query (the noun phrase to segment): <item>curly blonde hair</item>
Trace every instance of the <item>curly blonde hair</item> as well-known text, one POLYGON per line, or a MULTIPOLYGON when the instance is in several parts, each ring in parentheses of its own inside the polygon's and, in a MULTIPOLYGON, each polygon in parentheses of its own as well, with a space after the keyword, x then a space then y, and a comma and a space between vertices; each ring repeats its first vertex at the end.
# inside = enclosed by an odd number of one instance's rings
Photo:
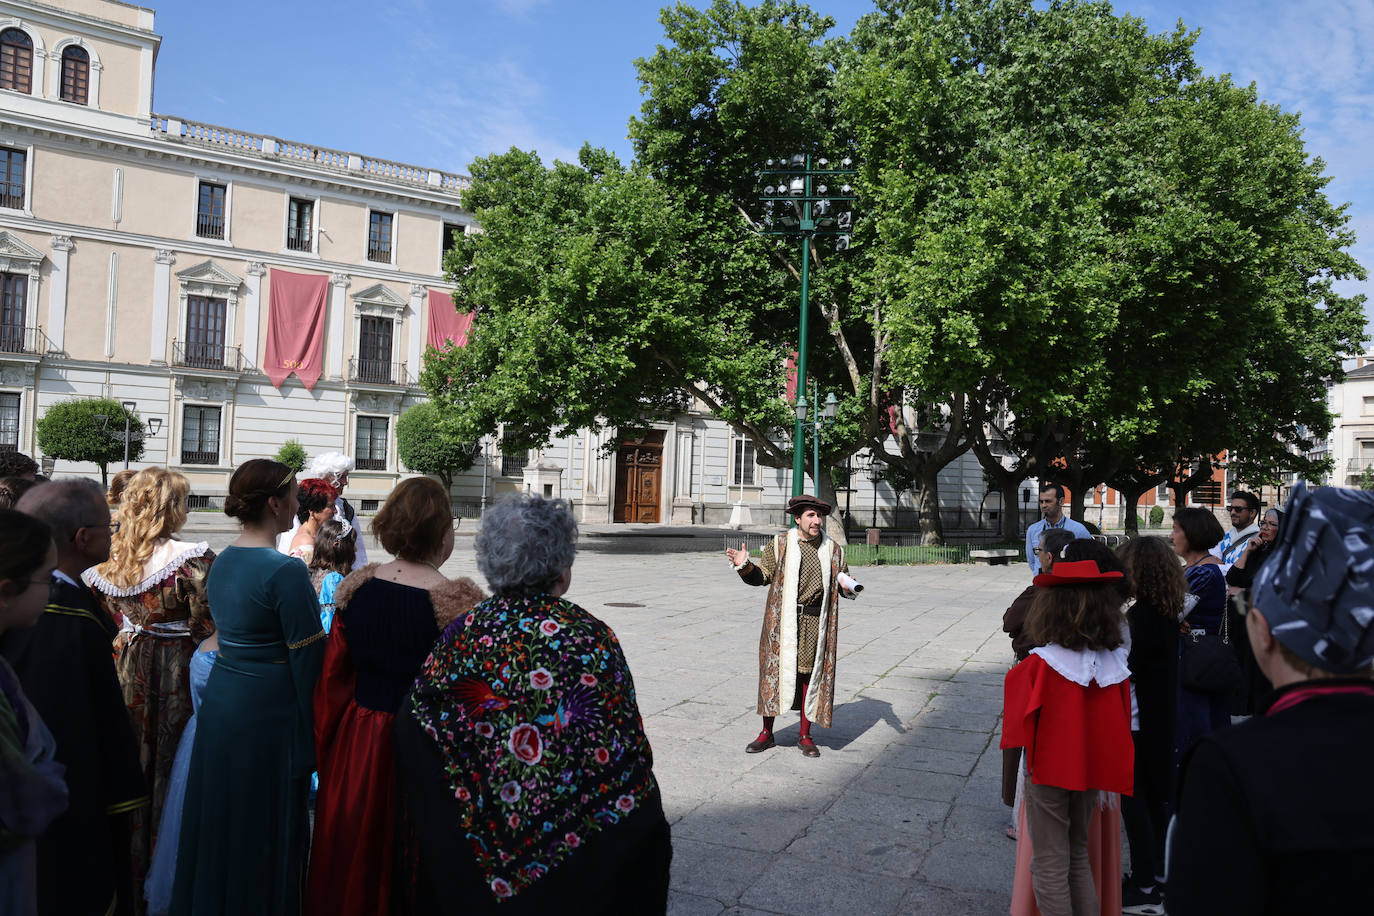
POLYGON ((114 585, 121 587, 133 586, 142 579, 144 565, 160 542, 178 531, 187 521, 186 499, 189 493, 189 483, 182 474, 162 468, 155 467, 140 471, 131 478, 123 492, 120 503, 120 530, 113 536, 109 560, 97 567, 98 574, 114 585))
POLYGON ((1182 610, 1187 583, 1178 559, 1169 541, 1163 537, 1150 536, 1132 539, 1120 548, 1118 552, 1132 590, 1132 595, 1137 601, 1150 604, 1164 617, 1176 620, 1182 610))

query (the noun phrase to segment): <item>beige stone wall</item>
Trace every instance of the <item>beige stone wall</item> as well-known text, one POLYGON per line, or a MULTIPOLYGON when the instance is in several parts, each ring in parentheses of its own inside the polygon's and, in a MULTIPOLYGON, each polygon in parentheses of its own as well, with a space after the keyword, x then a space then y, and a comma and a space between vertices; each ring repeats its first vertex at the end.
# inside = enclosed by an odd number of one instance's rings
POLYGON ((419 273, 439 273, 442 229, 442 222, 411 212, 404 211, 399 214, 398 229, 399 245, 397 249, 398 267, 403 270, 419 273))
POLYGON ((107 0, 48 0, 51 4, 80 15, 90 16, 131 27, 152 29, 154 10, 135 5, 107 0))
POLYGON ((365 263, 369 213, 369 207, 363 203, 336 198, 325 197, 320 203, 318 221, 321 231, 319 239, 319 254, 322 259, 355 263, 365 263))

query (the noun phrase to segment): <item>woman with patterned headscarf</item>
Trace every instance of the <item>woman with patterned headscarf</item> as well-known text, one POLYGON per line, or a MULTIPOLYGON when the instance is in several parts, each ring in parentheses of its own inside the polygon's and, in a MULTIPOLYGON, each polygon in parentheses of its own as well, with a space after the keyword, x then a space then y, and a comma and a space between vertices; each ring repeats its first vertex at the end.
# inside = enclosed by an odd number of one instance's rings
POLYGON ((562 596, 569 587, 578 529, 564 501, 518 495, 487 511, 475 543, 478 565, 495 595, 446 627, 398 715, 395 730, 404 822, 418 852, 417 907, 425 913, 665 913, 672 845, 628 666, 611 628, 562 596))
POLYGON ((145 778, 151 791, 151 807, 133 812, 132 852, 136 883, 143 880, 151 857, 181 733, 194 711, 188 667, 198 644, 214 631, 205 589, 207 575, 215 556, 206 542, 184 542, 175 537, 187 520, 186 498, 190 488, 185 476, 156 466, 140 471, 130 478, 121 496, 118 530, 113 534, 109 561, 86 571, 83 578, 97 593, 105 611, 123 624, 114 642, 116 669, 140 746, 145 778))

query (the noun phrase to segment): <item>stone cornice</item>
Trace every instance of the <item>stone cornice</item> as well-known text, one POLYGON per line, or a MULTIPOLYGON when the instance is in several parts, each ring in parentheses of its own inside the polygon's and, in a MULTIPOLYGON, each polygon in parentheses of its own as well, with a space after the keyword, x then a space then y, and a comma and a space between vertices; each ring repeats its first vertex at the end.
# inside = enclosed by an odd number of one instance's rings
POLYGON ((265 158, 259 153, 239 153, 153 137, 147 120, 127 118, 128 122, 149 132, 143 135, 104 130, 70 122, 57 122, 20 111, 3 109, 6 129, 47 139, 71 151, 87 149, 134 156, 143 161, 163 160, 185 163, 194 168, 207 166, 222 169, 231 174, 259 176, 284 182, 297 190, 309 186, 368 201, 385 200, 418 209, 434 209, 449 217, 466 213, 461 208, 457 192, 407 183, 394 183, 357 172, 332 172, 288 159, 265 158))

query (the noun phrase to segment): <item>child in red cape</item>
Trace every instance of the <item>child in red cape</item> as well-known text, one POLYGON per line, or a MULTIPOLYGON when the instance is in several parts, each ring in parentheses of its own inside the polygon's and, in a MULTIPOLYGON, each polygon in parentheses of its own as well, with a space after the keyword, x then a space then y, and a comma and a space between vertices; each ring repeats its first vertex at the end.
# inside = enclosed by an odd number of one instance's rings
POLYGON ((1093 560, 1056 562, 1053 572, 1036 576, 1034 584, 1042 587, 1027 616, 1026 627, 1040 647, 1008 673, 1004 687, 1004 717, 1003 748, 1024 747, 1028 774, 1025 796, 1026 816, 1032 847, 1031 869, 1037 906, 1045 916, 1098 914, 1098 900, 1088 855, 1089 822, 1100 791, 1131 794, 1133 783, 1133 754, 1127 649, 1124 644, 1119 571, 1103 572, 1093 560))

